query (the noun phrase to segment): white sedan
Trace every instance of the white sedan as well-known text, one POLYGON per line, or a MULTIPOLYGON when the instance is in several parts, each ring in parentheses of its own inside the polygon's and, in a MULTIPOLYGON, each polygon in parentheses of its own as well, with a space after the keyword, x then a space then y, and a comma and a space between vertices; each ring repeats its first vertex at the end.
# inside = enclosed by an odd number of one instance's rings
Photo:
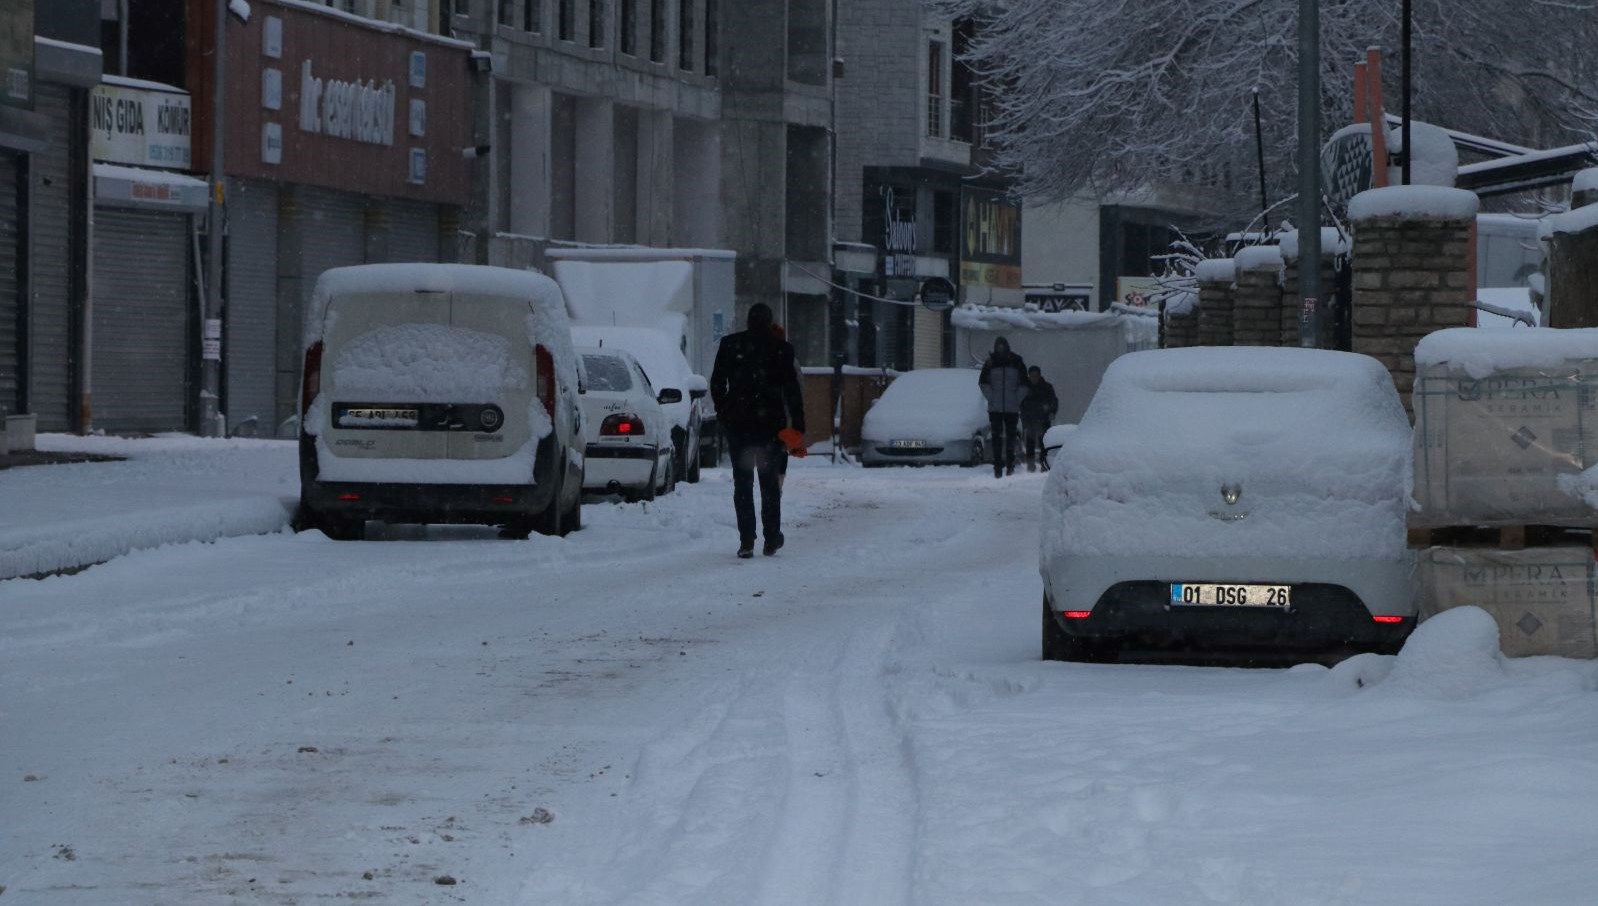
POLYGON ((583 488, 585 492, 619 494, 630 500, 651 499, 674 488, 676 477, 670 423, 661 406, 682 400, 680 391, 672 388, 656 392, 636 360, 627 352, 614 348, 578 348, 577 353, 582 366, 583 388, 580 398, 584 416, 585 464, 583 488))
POLYGON ((986 401, 978 385, 978 372, 970 369, 943 368, 910 371, 897 377, 865 415, 862 426, 861 462, 864 466, 942 464, 980 465, 985 459, 990 430, 986 401))
POLYGON ((1122 647, 1251 650, 1275 656, 1314 652, 1317 657, 1356 649, 1397 650, 1416 623, 1414 564, 1406 542, 1406 515, 1412 466, 1410 427, 1389 374, 1365 355, 1303 349, 1193 348, 1132 353, 1113 362, 1078 428, 1054 435, 1059 447, 1043 494, 1041 564, 1043 582, 1042 651, 1045 660, 1112 660, 1122 647))

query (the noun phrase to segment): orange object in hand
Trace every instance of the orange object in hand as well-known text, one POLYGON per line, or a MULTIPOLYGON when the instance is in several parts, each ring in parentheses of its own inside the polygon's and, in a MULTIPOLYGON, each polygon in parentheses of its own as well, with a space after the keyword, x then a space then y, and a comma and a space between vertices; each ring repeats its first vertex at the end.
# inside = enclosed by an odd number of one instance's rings
POLYGON ((803 436, 799 431, 791 427, 782 429, 778 434, 778 438, 793 456, 803 457, 807 455, 807 451, 803 436))

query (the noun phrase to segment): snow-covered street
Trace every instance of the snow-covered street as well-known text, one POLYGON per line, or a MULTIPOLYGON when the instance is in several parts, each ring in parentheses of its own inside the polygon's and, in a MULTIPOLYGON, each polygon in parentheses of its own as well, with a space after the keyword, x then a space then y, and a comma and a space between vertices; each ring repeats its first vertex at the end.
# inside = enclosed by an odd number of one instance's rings
MULTIPOLYGON (((585 507, 585 530, 564 539, 498 540, 490 530, 392 529, 367 544, 285 532, 136 551, 75 575, 0 582, 0 893, 1 904, 297 904, 348 899, 401 904, 1106 904, 1422 905, 1591 903, 1598 880, 1598 670, 1593 663, 1541 658, 1505 663, 1483 645, 1494 625, 1472 609, 1426 623, 1403 655, 1281 671, 1039 662, 1038 475, 997 482, 982 469, 866 470, 802 461, 789 477, 786 547, 777 557, 738 562, 727 471, 649 505, 585 507)), ((293 447, 280 445, 285 475, 293 471, 293 447)))

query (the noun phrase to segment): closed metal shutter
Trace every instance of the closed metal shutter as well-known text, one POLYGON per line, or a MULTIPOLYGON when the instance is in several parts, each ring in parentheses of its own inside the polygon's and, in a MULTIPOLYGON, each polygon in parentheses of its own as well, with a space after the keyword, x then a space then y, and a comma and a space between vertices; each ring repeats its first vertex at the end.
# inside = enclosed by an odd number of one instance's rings
POLYGON ((284 219, 290 215, 287 210, 279 211, 280 234, 295 237, 279 246, 280 274, 299 274, 300 297, 278 307, 278 369, 277 420, 281 424, 297 412, 302 350, 303 317, 320 274, 331 268, 365 263, 366 231, 364 198, 351 194, 311 188, 297 188, 292 197, 292 224, 284 219))
POLYGON ((187 215, 149 211, 97 208, 93 257, 95 282, 92 316, 92 388, 95 427, 124 433, 184 430, 188 424, 188 387, 191 364, 190 228, 187 215))
POLYGON ((388 243, 388 260, 392 262, 438 262, 440 253, 439 216, 437 207, 431 204, 399 200, 388 202, 387 218, 389 230, 388 243))
POLYGON ((72 348, 72 280, 71 267, 72 244, 71 203, 74 188, 71 177, 71 119, 70 88, 40 81, 36 97, 36 111, 46 116, 50 124, 50 149, 31 157, 31 217, 29 286, 32 302, 29 324, 31 328, 29 402, 41 430, 60 431, 71 429, 71 368, 76 357, 72 348))
POLYGON ((914 351, 913 364, 916 369, 940 368, 944 365, 943 346, 943 324, 945 316, 941 313, 928 310, 918 305, 914 310, 914 351))
POLYGON ((228 228, 227 305, 223 356, 226 370, 224 405, 230 432, 253 417, 255 435, 272 436, 276 429, 276 383, 278 224, 278 192, 275 184, 252 181, 232 181, 227 203, 228 228))
POLYGON ((18 195, 19 158, 16 154, 0 150, 0 407, 12 413, 20 412, 20 357, 18 327, 20 309, 18 272, 19 268, 18 249, 20 231, 18 195))

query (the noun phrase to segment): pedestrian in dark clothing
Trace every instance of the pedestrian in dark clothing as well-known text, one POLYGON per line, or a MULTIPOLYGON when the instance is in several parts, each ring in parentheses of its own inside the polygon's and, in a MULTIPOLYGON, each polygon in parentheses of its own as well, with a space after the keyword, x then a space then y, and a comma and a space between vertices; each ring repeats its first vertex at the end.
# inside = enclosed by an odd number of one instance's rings
POLYGON ((979 378, 979 384, 988 404, 994 455, 993 459, 995 478, 1014 473, 1014 462, 1018 445, 1018 421, 1022 403, 1028 392, 1026 367, 1021 357, 1011 352, 1006 338, 1000 337, 995 340, 992 352, 983 365, 979 378))
POLYGON ((1021 403, 1020 416, 1025 446, 1025 461, 1029 472, 1037 471, 1039 458, 1043 471, 1049 470, 1048 458, 1041 456, 1043 435, 1053 424, 1058 408, 1058 400, 1054 389, 1050 383, 1043 379, 1040 368, 1032 365, 1027 372, 1029 385, 1027 394, 1021 403))
POLYGON ((746 330, 723 338, 718 349, 710 383, 718 418, 727 440, 733 467, 735 508, 740 537, 739 558, 752 557, 756 531, 753 487, 758 474, 761 498, 760 522, 764 541, 763 554, 772 556, 785 542, 780 528, 781 500, 778 453, 782 445, 778 435, 790 426, 803 435, 804 417, 801 386, 798 381, 793 347, 772 332, 773 316, 770 307, 759 302, 749 309, 746 330))

